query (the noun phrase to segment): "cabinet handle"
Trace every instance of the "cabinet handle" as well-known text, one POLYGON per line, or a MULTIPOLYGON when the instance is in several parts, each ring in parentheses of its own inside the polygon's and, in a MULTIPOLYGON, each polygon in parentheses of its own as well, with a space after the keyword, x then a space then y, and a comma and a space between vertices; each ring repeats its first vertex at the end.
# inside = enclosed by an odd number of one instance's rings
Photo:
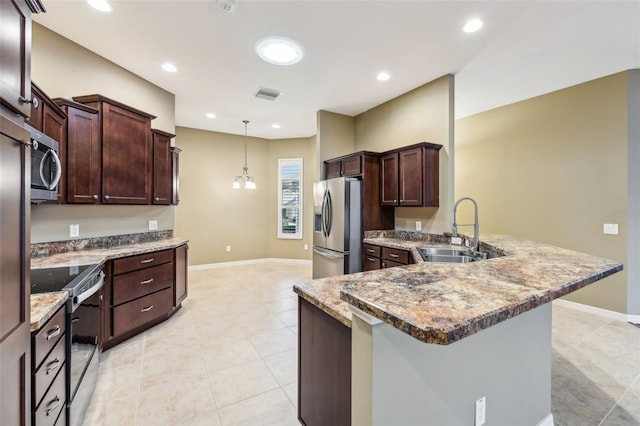
POLYGON ((56 325, 52 330, 48 332, 46 336, 46 340, 49 340, 54 337, 59 335, 61 331, 61 329, 59 325, 56 325))
POLYGON ((99 199, 98 198, 98 195, 96 194, 95 194, 91 197, 95 200, 99 199))
POLYGON ((109 195, 105 195, 104 198, 105 200, 109 200, 110 198, 110 196, 109 195))
POLYGON ((384 262, 382 262, 381 265, 382 268, 386 268, 386 263, 384 262))
POLYGON ((395 199, 394 198, 393 203, 397 203, 398 201, 399 200, 395 199))
POLYGON ((38 108, 39 104, 39 102, 37 98, 28 99, 24 97, 21 96, 17 99, 22 103, 31 104, 35 107, 33 108, 38 108))
POLYGON ((55 404, 47 409, 46 412, 46 416, 49 416, 51 413, 53 411, 58 407, 61 401, 61 400, 56 394, 56 397, 51 401, 55 403, 55 404))
POLYGON ((154 308, 154 305, 152 305, 142 309, 141 312, 142 313, 147 312, 154 308))
POLYGON ((145 259, 140 261, 140 263, 144 264, 153 262, 154 260, 154 258, 148 258, 150 259, 145 259))
POLYGON ((376 250, 372 249, 368 249, 366 250, 370 253, 375 253, 376 250))
POLYGON ((155 197, 155 201, 159 201, 161 199, 159 197, 155 197))
POLYGON ((395 258, 399 258, 399 255, 392 253, 388 254, 391 256, 389 257, 395 258))
POLYGON ((376 258, 367 257, 367 261, 368 260, 372 262, 375 262, 376 260, 376 258))
POLYGON ((145 280, 140 282, 141 285, 145 285, 150 283, 154 281, 154 280, 152 277, 151 279, 145 280))
POLYGON ((59 367, 61 363, 59 359, 56 357, 54 361, 52 361, 51 366, 46 369, 46 374, 48 375, 53 371, 54 371, 59 367))

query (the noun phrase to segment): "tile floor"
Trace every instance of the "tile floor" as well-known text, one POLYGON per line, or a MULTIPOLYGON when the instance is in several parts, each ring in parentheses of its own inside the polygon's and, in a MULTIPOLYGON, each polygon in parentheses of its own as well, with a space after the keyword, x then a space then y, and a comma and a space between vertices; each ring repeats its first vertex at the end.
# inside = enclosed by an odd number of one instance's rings
MULTIPOLYGON (((193 271, 189 272, 189 295, 181 310, 168 321, 102 354, 98 384, 83 426, 134 425, 296 425, 297 333, 297 300, 291 289, 295 282, 310 279, 311 266, 292 263, 262 263, 193 271)), ((556 425, 640 425, 640 329, 625 323, 554 305, 552 409, 556 425)))

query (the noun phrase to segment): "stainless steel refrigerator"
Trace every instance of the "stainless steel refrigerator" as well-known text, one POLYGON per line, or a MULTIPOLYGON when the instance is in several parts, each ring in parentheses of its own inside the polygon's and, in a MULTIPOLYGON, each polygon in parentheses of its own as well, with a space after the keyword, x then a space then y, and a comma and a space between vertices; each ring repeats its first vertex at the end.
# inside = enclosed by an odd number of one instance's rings
POLYGON ((361 247, 362 241, 361 222, 361 180, 347 178, 336 178, 314 183, 313 199, 314 197, 313 278, 321 278, 357 272, 361 271, 361 247))

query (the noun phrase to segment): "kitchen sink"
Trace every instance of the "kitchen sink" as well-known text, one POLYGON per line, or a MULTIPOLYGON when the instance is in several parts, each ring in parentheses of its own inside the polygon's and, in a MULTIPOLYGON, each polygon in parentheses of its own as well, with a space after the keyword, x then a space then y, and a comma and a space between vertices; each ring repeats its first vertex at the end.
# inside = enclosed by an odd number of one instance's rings
POLYGON ((421 256, 425 262, 454 263, 467 263, 487 259, 487 253, 473 251, 469 249, 465 249, 432 247, 422 247, 418 249, 421 256))

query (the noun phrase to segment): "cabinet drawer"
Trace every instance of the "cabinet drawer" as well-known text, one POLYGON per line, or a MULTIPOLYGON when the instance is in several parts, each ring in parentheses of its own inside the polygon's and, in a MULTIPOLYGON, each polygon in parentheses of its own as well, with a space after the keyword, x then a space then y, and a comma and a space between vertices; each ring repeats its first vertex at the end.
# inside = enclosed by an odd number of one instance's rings
POLYGON ((64 372, 62 374, 58 374, 50 388, 34 414, 35 424, 38 426, 50 426, 54 425, 60 413, 65 406, 65 376, 64 372))
POLYGON ((38 331, 32 337, 33 362, 34 370, 38 368, 47 355, 58 342, 65 333, 65 306, 63 305, 45 325, 38 331))
POLYGON ((362 172, 361 168, 362 160, 362 156, 358 156, 342 160, 342 176, 349 176, 360 175, 362 172))
POLYGON ((116 276, 113 279, 113 304, 116 305, 153 293, 164 288, 172 287, 173 278, 173 262, 116 276))
POLYGON ((381 263, 383 264, 383 268, 388 268, 400 266, 406 266, 406 264, 393 261, 389 260, 385 260, 381 263))
POLYGON ((394 262, 400 263, 405 265, 409 263, 409 252, 404 250, 395 249, 386 247, 382 247, 382 258, 386 260, 390 260, 394 262))
POLYGON ((379 246, 368 244, 364 243, 366 244, 363 244, 363 254, 372 257, 381 257, 381 247, 379 246))
POLYGON ((173 261, 173 250, 168 250, 159 251, 113 260, 114 271, 114 275, 133 271, 154 266, 173 261))
POLYGON ((57 344, 42 364, 39 369, 34 372, 33 380, 33 393, 34 397, 33 404, 37 407, 45 394, 47 390, 58 374, 64 375, 64 365, 66 358, 66 351, 65 340, 64 336, 59 339, 57 344))
POLYGON ((362 256, 362 270, 365 271, 376 270, 381 268, 381 260, 380 258, 371 256, 365 254, 363 255, 362 256))
POLYGON ((132 301, 113 308, 114 328, 114 335, 120 335, 137 327, 167 314, 172 309, 173 297, 173 293, 171 287, 132 301))

